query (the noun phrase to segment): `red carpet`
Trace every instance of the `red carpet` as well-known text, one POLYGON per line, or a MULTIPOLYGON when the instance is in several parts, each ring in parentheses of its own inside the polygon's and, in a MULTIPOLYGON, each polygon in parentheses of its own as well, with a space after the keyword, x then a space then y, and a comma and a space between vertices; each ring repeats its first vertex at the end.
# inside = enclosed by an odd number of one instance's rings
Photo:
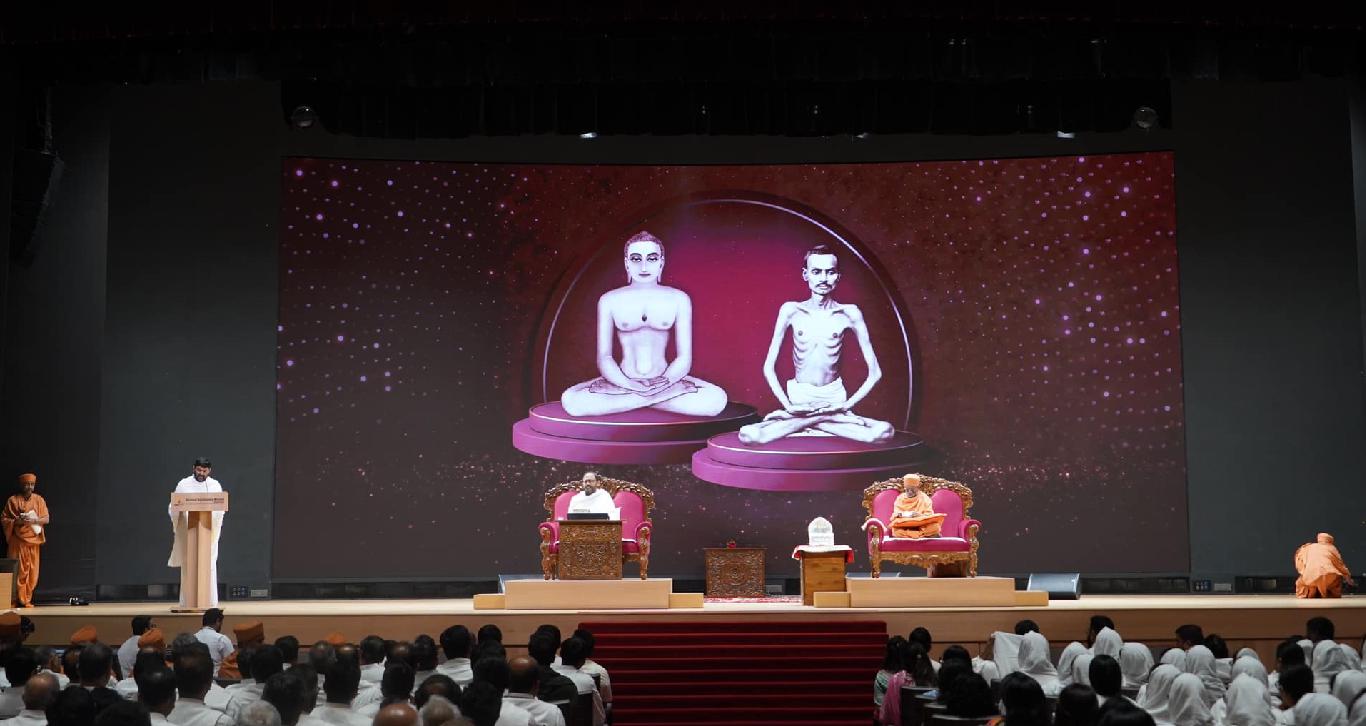
POLYGON ((887 636, 884 621, 845 621, 841 622, 778 622, 582 623, 597 638, 593 659, 609 670, 614 694, 614 719, 617 726, 644 726, 650 724, 705 724, 709 726, 756 726, 781 724, 867 726, 871 719, 872 683, 882 657, 887 636))

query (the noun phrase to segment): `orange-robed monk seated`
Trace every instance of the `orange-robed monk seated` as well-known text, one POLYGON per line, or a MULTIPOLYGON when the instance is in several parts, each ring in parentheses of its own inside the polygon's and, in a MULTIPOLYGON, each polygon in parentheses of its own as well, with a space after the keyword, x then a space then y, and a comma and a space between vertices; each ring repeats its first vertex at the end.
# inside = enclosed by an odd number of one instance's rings
POLYGON ((1300 598, 1341 598, 1343 582, 1351 586, 1356 586, 1349 570, 1334 543, 1334 538, 1329 533, 1318 533, 1315 542, 1306 544, 1297 549, 1294 559, 1299 576, 1296 582, 1296 596, 1300 598))
POLYGON ((920 489, 920 478, 915 475, 905 475, 903 479, 903 490, 894 501, 892 518, 889 523, 892 538, 922 538, 939 536, 942 523, 947 514, 934 512, 930 497, 920 489))

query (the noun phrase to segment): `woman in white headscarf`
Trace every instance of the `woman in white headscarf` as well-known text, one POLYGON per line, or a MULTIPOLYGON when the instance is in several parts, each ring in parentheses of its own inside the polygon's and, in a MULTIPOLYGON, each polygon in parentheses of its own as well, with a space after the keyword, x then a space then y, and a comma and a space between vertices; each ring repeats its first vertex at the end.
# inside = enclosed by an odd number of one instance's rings
POLYGON ((1366 691, 1366 674, 1358 670, 1347 670, 1338 674, 1332 685, 1332 695, 1337 698, 1347 707, 1350 712, 1359 695, 1366 691))
POLYGON ((1298 700, 1293 709, 1294 722, 1295 726, 1347 726, 1347 710, 1340 701, 1328 694, 1314 693, 1308 693, 1298 700))
POLYGON ((1060 655, 1056 670, 1061 688, 1073 683, 1073 667, 1076 657, 1087 652, 1086 646, 1074 640, 1066 646, 1060 655))
POLYGON ((1137 704, 1145 710, 1158 722, 1171 722, 1169 710, 1169 698, 1171 685, 1180 673, 1177 667, 1167 664, 1157 666, 1151 673, 1148 682, 1138 695, 1137 704))
POLYGON ((1149 676, 1154 664, 1151 651, 1145 644, 1129 642, 1122 646, 1118 660, 1123 678, 1123 685, 1127 688, 1138 688, 1148 682, 1149 676))
POLYGON ((1235 655, 1234 662, 1240 659, 1247 657, 1253 658, 1260 661, 1260 656, 1253 648, 1240 648, 1235 655))
POLYGON ((1097 634, 1090 651, 1091 655, 1105 655, 1118 660, 1124 643, 1120 635, 1114 630, 1108 627, 1104 627, 1097 634))
POLYGON ((1017 655, 1019 671, 1036 680, 1047 697, 1056 697, 1061 689, 1058 672, 1049 660, 1049 643, 1039 632, 1031 632, 1022 637, 1017 655))
POLYGON ((1182 673, 1176 677, 1172 683, 1168 700, 1169 722, 1181 726, 1213 726, 1214 720, 1204 700, 1204 685, 1200 677, 1190 673, 1182 673))
POLYGON ((1314 674, 1314 689, 1316 693, 1326 694, 1331 692, 1330 685, 1334 676, 1343 671, 1350 670, 1350 663, 1345 652, 1333 640, 1323 640, 1314 646, 1311 668, 1314 674))
POLYGON ((1223 703, 1224 713, 1220 722, 1229 726, 1275 726, 1277 721, 1276 714, 1268 703, 1266 685, 1250 675, 1242 674, 1234 677, 1228 689, 1223 703))
POLYGON ((1088 686, 1091 686, 1090 677, 1090 665, 1095 657, 1088 653, 1081 653, 1073 660, 1072 673, 1072 683, 1076 683, 1088 686))
POLYGON ((1266 698, 1268 705, 1274 708, 1278 708, 1280 704, 1278 696, 1270 691, 1270 685, 1267 670, 1260 660, 1253 657, 1240 657, 1235 662, 1232 668, 1232 676, 1235 681, 1239 675, 1246 675, 1258 681, 1266 690, 1266 698))
POLYGON ((1186 652, 1185 671, 1198 677, 1202 683, 1204 688, 1203 697, 1204 703, 1207 708, 1224 697, 1226 689, 1224 682, 1216 673, 1214 664, 1215 660, 1212 651, 1202 645, 1197 645, 1192 647, 1186 652))
POLYGON ((1179 648, 1171 648, 1164 652, 1160 659, 1160 664, 1172 665, 1178 669, 1178 671, 1185 672, 1187 656, 1185 651, 1179 648))
POLYGON ((1347 661, 1350 669, 1355 670, 1362 670, 1362 660, 1360 654, 1351 646, 1342 642, 1339 646, 1342 650, 1347 661))

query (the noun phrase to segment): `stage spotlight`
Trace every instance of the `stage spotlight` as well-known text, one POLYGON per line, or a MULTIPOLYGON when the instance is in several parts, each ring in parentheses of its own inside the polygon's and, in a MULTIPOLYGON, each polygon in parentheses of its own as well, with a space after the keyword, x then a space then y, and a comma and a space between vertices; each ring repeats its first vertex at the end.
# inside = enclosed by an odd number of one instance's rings
POLYGON ((1070 132, 1059 130, 1055 133, 1058 139, 1074 139, 1076 135, 1075 132, 1070 132))
POLYGON ((317 113, 310 105, 300 105, 295 107, 290 116, 291 123, 295 128, 304 129, 311 128, 320 121, 317 113))
POLYGON ((593 131, 583 133, 579 134, 579 138, 586 140, 596 139, 599 135, 593 131))
POLYGON ((1154 127, 1158 124, 1159 119, 1157 111, 1151 107, 1147 106, 1140 106, 1134 111, 1133 118, 1133 122, 1139 129, 1148 130, 1154 127))

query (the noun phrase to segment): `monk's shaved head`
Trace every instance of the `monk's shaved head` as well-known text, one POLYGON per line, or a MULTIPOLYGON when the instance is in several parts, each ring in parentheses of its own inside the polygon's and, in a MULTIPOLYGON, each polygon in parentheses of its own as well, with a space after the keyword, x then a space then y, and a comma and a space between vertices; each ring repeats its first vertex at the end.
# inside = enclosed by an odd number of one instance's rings
POLYGON ((418 726, 418 713, 408 703, 394 703, 380 709, 373 721, 373 726, 418 726))

